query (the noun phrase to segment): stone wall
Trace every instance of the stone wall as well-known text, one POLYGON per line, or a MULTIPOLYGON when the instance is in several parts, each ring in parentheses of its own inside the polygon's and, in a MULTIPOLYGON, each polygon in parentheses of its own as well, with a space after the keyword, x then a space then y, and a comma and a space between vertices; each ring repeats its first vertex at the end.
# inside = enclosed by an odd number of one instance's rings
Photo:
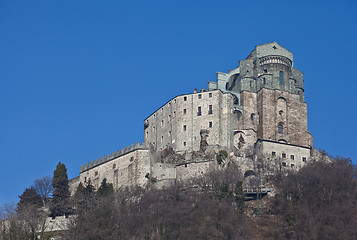
POLYGON ((151 146, 154 151, 159 151, 170 145, 176 152, 193 151, 200 151, 201 130, 208 130, 206 139, 209 146, 222 146, 229 147, 231 138, 231 120, 233 100, 233 96, 227 93, 225 94, 218 90, 216 90, 178 96, 171 100, 147 118, 144 123, 145 129, 145 142, 147 146, 151 146))
POLYGON ((213 170, 216 166, 216 162, 213 160, 205 160, 207 161, 194 162, 183 164, 176 166, 176 175, 177 181, 190 181, 190 179, 194 178, 199 177, 213 170))
POLYGON ((113 184, 116 189, 123 186, 131 186, 133 185, 144 186, 147 182, 146 174, 150 173, 150 157, 149 150, 141 149, 137 149, 120 156, 112 159, 102 164, 100 164, 92 168, 87 169, 81 172, 80 177, 80 182, 85 183, 91 182, 97 190, 103 179, 106 178, 108 182, 113 184))
POLYGON ((286 168, 297 169, 301 168, 302 166, 306 164, 311 160, 310 155, 311 157, 311 149, 307 147, 292 145, 284 143, 279 143, 271 141, 263 140, 258 140, 256 147, 256 158, 263 157, 268 158, 272 161, 279 161, 279 165, 281 162, 281 166, 286 168))

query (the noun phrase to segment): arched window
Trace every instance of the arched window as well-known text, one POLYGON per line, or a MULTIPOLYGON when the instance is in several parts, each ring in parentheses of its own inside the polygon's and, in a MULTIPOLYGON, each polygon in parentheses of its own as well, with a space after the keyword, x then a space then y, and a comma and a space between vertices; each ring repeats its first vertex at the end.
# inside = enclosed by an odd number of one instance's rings
POLYGON ((283 134, 283 123, 279 123, 278 126, 278 132, 279 134, 283 134))
POLYGON ((283 71, 280 71, 279 74, 279 84, 282 85, 284 84, 284 75, 283 71))

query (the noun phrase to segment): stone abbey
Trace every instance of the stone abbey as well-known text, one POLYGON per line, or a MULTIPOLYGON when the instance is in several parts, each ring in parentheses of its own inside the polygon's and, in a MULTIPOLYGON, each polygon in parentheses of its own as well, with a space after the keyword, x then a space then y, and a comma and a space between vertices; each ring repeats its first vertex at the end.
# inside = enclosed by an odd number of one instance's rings
POLYGON ((313 147, 313 139, 307 127, 307 105, 304 99, 303 73, 294 68, 293 54, 276 42, 258 45, 245 60, 241 60, 238 67, 226 73, 217 72, 217 82, 209 82, 207 89, 174 97, 144 120, 144 143, 138 143, 122 149, 80 167, 80 176, 70 181, 72 189, 80 182, 85 183, 89 181, 97 188, 105 177, 116 188, 135 185, 143 187, 150 183, 159 187, 165 186, 199 176, 224 165, 228 162, 233 162, 237 164, 245 176, 261 172, 266 175, 273 174, 278 170, 297 169, 315 158, 316 152, 313 147))

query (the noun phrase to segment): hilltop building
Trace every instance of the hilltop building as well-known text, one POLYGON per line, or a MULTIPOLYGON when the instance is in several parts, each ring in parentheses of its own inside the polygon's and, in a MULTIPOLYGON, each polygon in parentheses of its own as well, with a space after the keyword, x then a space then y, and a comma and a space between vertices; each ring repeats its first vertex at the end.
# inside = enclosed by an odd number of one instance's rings
POLYGON ((307 127, 307 105, 304 99, 303 73, 294 68, 293 54, 276 42, 258 45, 245 60, 241 60, 238 67, 226 73, 217 72, 217 82, 209 82, 207 89, 174 97, 144 120, 144 144, 139 143, 113 153, 86 164, 80 168, 80 176, 72 181, 72 187, 80 182, 85 183, 89 181, 97 188, 104 177, 116 188, 133 185, 144 186, 150 182, 158 187, 189 179, 207 172, 228 161, 232 161, 239 165, 245 176, 265 171, 265 174, 273 174, 275 170, 290 169, 297 169, 313 159, 313 139, 307 127), (216 155, 223 155, 217 159, 216 155))

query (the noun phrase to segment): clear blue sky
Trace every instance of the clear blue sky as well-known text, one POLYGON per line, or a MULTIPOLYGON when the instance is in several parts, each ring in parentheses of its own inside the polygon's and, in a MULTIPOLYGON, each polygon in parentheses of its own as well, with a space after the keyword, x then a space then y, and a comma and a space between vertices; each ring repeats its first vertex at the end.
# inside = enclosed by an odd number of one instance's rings
POLYGON ((66 163, 70 179, 77 176, 81 165, 143 139, 143 120, 168 100, 177 95, 192 92, 194 88, 207 88, 207 81, 214 81, 216 71, 226 72, 236 67, 239 60, 246 58, 256 45, 276 41, 294 53, 295 67, 304 73, 309 129, 313 133, 315 146, 324 149, 330 154, 350 157, 357 163, 357 151, 355 139, 357 132, 357 77, 356 73, 357 39, 357 1, 202 1, 6 1, 0 2, 0 144, 0 204, 19 201, 17 196, 37 178, 52 174, 59 161, 66 163))

